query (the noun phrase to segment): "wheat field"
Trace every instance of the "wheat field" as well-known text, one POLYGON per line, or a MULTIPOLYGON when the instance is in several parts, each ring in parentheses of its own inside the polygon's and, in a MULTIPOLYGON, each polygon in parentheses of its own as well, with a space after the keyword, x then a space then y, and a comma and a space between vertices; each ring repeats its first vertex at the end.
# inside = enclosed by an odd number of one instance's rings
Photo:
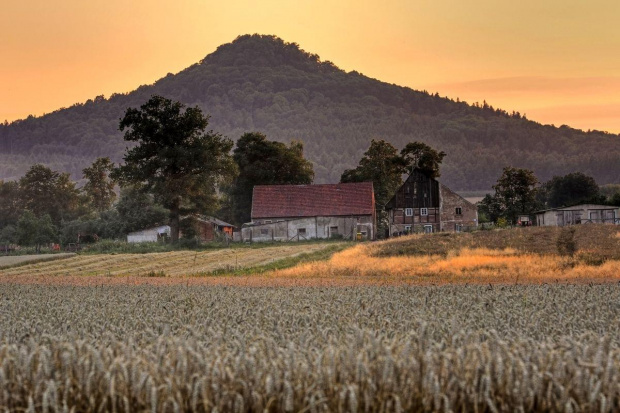
POLYGON ((384 412, 451 411, 494 412, 533 411, 614 412, 620 408, 620 285, 589 285, 296 288, 106 286, 96 287, 0 285, 0 407, 3 411, 52 412, 137 411, 164 412, 384 412))

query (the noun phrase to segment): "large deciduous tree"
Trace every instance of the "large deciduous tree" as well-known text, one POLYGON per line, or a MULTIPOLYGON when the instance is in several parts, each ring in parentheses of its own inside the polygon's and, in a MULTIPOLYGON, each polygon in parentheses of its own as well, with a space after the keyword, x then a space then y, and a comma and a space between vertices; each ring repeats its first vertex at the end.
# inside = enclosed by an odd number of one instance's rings
POLYGON ((168 210, 172 242, 178 241, 180 219, 181 215, 198 213, 207 214, 216 210, 218 203, 218 190, 220 185, 231 180, 236 174, 237 168, 229 153, 233 145, 232 141, 213 131, 206 131, 208 119, 198 107, 186 107, 182 104, 159 96, 153 96, 138 109, 129 107, 120 122, 119 129, 125 131, 124 140, 132 142, 137 142, 137 146, 127 150, 124 157, 124 164, 118 167, 112 174, 112 178, 124 184, 139 185, 144 190, 153 194, 156 200, 168 210))
POLYGON ((496 202, 497 202, 502 211, 502 216, 516 223, 519 214, 530 214, 537 208, 536 191, 536 187, 538 180, 532 170, 510 167, 505 167, 502 174, 494 186, 496 202))
POLYGON ((89 202, 93 209, 100 213, 109 209, 116 198, 116 194, 114 190, 115 183, 109 178, 109 174, 113 171, 114 165, 108 157, 103 158, 101 157, 96 159, 94 163, 89 167, 83 169, 83 176, 87 181, 82 189, 87 196, 89 202))
POLYGON ((262 134, 257 132, 246 133, 240 137, 233 152, 233 157, 239 169, 239 174, 230 190, 230 200, 233 212, 232 219, 238 224, 250 221, 253 189, 255 185, 298 184, 308 184, 312 183, 314 175, 312 163, 303 157, 303 142, 293 141, 288 145, 280 142, 270 141, 262 134))
POLYGON ((55 225, 59 225, 63 221, 75 218, 79 205, 79 193, 75 186, 75 183, 71 181, 68 173, 60 173, 52 170, 40 164, 34 164, 19 181, 20 192, 22 208, 31 211, 37 217, 41 217, 47 214, 51 217, 52 221, 55 225))
POLYGON ((542 185, 542 195, 548 207, 553 208, 574 205, 584 202, 604 202, 604 197, 600 197, 599 187, 593 178, 580 172, 570 173, 564 176, 556 176, 542 185))
POLYGON ((341 177, 341 183, 373 181, 377 209, 381 209, 390 199, 401 184, 402 183, 403 161, 396 148, 384 140, 375 140, 373 139, 368 149, 364 154, 358 165, 355 169, 345 170, 341 177))
POLYGON ((16 239, 20 245, 31 246, 36 246, 36 252, 41 252, 41 246, 55 241, 57 236, 56 233, 56 229, 49 214, 45 214, 38 218, 34 213, 26 209, 17 223, 16 234, 16 239))
POLYGON ((438 178, 440 175, 440 165, 446 155, 446 152, 436 150, 424 143, 415 141, 407 144, 401 151, 401 156, 403 161, 403 165, 405 169, 404 173, 411 173, 414 168, 425 174, 431 178, 438 178))
POLYGON ((11 225, 16 223, 22 211, 20 196, 21 194, 19 184, 14 181, 10 181, 4 182, 0 180, 0 229, 6 226, 11 225))

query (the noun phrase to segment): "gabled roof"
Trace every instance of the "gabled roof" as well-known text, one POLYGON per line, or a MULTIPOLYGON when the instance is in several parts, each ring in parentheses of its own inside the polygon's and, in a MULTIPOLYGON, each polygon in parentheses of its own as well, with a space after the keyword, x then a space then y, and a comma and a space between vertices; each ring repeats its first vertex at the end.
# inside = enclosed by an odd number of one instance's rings
POLYGON ((255 186, 253 190, 252 211, 252 219, 327 216, 373 215, 374 211, 374 192, 372 182, 327 184, 317 185, 263 185, 255 186))
POLYGON ((215 217, 205 217, 204 221, 208 221, 218 226, 228 227, 232 227, 234 228, 235 226, 229 223, 223 221, 215 217))

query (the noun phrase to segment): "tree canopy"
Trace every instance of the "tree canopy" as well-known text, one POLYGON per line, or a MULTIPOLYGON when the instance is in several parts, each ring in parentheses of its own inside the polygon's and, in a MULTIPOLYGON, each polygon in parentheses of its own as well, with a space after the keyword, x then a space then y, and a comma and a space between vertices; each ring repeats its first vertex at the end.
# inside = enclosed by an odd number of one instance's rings
POLYGON ((495 221, 500 217, 516 223, 519 215, 524 214, 529 215, 542 206, 537 202, 537 189, 538 179, 531 170, 511 167, 505 167, 502 174, 493 187, 495 191, 494 195, 487 195, 481 202, 479 209, 492 220, 495 221))
POLYGON ((421 142, 410 142, 401 151, 401 156, 403 160, 404 172, 409 173, 415 169, 418 170, 431 178, 438 178, 440 175, 440 166, 446 153, 442 151, 438 151, 426 144, 421 142))
POLYGON ((267 140, 264 134, 258 132, 244 133, 237 141, 233 154, 233 158, 239 169, 239 174, 230 189, 230 202, 233 212, 232 218, 237 226, 250 221, 253 189, 255 185, 302 184, 311 184, 314 176, 313 165, 303 157, 303 143, 294 140, 288 145, 279 142, 267 140))
POLYGON ((116 198, 116 194, 114 190, 115 183, 109 178, 109 174, 113 171, 114 165, 108 157, 102 158, 101 157, 96 159, 94 163, 89 167, 83 169, 83 176, 87 181, 82 189, 86 194, 93 208, 100 213, 109 209, 116 198))
POLYGON ((199 107, 186 107, 182 104, 160 96, 153 96, 138 109, 128 108, 118 127, 125 132, 124 139, 138 145, 126 150, 123 164, 112 173, 113 178, 123 184, 137 185, 155 196, 155 200, 169 210, 172 242, 178 241, 181 215, 198 213, 207 214, 216 210, 218 206, 218 190, 221 184, 228 182, 236 175, 237 168, 229 153, 233 145, 232 141, 213 131, 206 131, 208 120, 199 107))
POLYGON ((601 203, 606 201, 600 195, 599 187, 594 178, 579 172, 575 172, 562 176, 555 176, 541 186, 541 195, 545 202, 547 207, 551 208, 575 205, 581 203, 588 202, 601 203))
POLYGON ((75 218, 75 214, 79 205, 79 193, 76 187, 75 182, 71 181, 68 173, 61 173, 53 170, 40 164, 34 164, 19 181, 21 202, 22 208, 30 211, 37 217, 41 217, 47 214, 51 217, 53 223, 57 225, 63 220, 69 220, 75 218))
POLYGON ((382 209, 385 204, 389 201, 402 182, 403 166, 403 159, 398 153, 397 149, 392 145, 384 140, 377 140, 373 139, 368 149, 360 160, 358 165, 355 169, 345 170, 341 177, 340 182, 344 183, 351 182, 359 182, 372 181, 374 189, 377 208, 382 209))

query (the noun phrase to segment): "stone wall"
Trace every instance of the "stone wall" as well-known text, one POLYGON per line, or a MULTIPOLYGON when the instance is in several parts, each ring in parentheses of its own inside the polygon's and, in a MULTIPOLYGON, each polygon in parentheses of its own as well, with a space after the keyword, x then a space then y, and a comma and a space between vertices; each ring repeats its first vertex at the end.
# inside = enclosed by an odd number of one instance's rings
POLYGON ((477 207, 466 200, 444 185, 440 184, 441 214, 441 231, 452 232, 477 227, 478 223, 478 218, 477 207))

